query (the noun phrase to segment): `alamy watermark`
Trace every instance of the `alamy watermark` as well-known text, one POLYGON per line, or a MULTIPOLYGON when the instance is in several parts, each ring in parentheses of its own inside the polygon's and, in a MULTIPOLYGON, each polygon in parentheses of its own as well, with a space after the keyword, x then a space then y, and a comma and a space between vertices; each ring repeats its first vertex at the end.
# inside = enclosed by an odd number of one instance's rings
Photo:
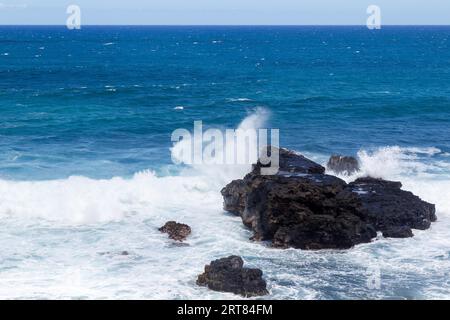
POLYGON ((367 28, 371 30, 376 29, 381 29, 381 10, 379 6, 375 5, 370 5, 367 9, 367 14, 371 15, 368 17, 366 22, 367 28))
POLYGON ((181 128, 174 131, 171 136, 171 140, 175 143, 172 149, 172 159, 174 163, 179 164, 181 163, 189 165, 249 165, 254 164, 258 159, 261 166, 261 174, 266 175, 277 174, 279 167, 279 129, 230 129, 222 130, 214 128, 210 128, 204 131, 202 121, 195 121, 193 133, 186 129, 181 128))
POLYGON ((379 263, 377 263, 370 265, 366 270, 366 277, 367 275, 366 284, 367 288, 371 290, 379 290, 381 287, 381 270, 378 264, 379 263))
POLYGON ((69 5, 66 10, 66 13, 69 14, 69 15, 66 21, 66 25, 69 30, 80 29, 81 29, 81 8, 77 5, 69 5))
MULTIPOLYGON (((81 29, 81 7, 75 4, 72 4, 67 7, 66 12, 69 15, 66 21, 66 25, 68 29, 72 30, 77 29, 81 29)), ((367 28, 371 30, 376 29, 381 29, 381 8, 377 5, 368 5, 366 12, 369 16, 366 21, 367 28)))

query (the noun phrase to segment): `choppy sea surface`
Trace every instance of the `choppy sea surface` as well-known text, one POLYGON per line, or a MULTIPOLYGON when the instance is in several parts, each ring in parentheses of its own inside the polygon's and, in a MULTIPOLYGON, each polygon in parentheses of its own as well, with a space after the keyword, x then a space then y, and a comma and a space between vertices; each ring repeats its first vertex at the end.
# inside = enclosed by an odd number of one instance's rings
MULTIPOLYGON (((450 53, 450 27, 385 27, 379 31, 359 27, 87 27, 74 31, 59 27, 0 27, 0 298, 116 299, 228 299, 236 296, 210 291, 195 285, 196 277, 211 260, 233 254, 241 255, 248 266, 262 268, 272 299, 450 299, 450 53), (175 165, 171 159, 171 132, 178 128, 192 129, 195 120, 202 120, 205 127, 224 129, 242 127, 279 128, 281 144, 324 164, 333 152, 359 157, 364 174, 402 181, 404 189, 412 191, 425 200, 436 204, 438 220, 428 231, 414 231, 415 237, 407 239, 378 239, 344 251, 324 251, 278 250, 247 240, 251 235, 238 218, 223 211, 220 189, 233 178, 241 177, 248 168, 194 167, 175 165), (156 230, 169 219, 189 223, 193 230, 187 246, 176 245, 156 230)), ((344 177, 348 182, 356 177, 344 177)))

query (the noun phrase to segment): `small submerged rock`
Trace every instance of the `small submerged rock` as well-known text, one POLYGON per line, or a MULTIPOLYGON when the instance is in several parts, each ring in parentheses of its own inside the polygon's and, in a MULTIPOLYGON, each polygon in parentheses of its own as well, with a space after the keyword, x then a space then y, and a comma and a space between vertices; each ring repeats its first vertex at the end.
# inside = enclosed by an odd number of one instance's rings
POLYGON ((359 171, 360 169, 359 163, 357 159, 349 156, 334 155, 332 156, 331 156, 327 164, 327 169, 332 171, 337 174, 340 174, 351 175, 359 171))
POLYGON ((103 256, 104 255, 115 255, 128 256, 129 254, 129 252, 128 251, 124 251, 116 252, 107 251, 105 252, 99 252, 98 254, 103 256))
POLYGON ((176 241, 184 241, 191 233, 191 229, 188 225, 180 223, 178 223, 174 221, 169 221, 162 227, 158 229, 160 232, 168 234, 170 239, 172 239, 176 241))
POLYGON ((205 266, 205 270, 204 273, 199 275, 196 283, 200 286, 205 286, 214 291, 229 292, 246 297, 260 296, 268 294, 265 281, 262 277, 263 273, 260 269, 244 268, 243 265, 244 263, 241 257, 237 256, 229 256, 229 257, 216 260, 205 266))

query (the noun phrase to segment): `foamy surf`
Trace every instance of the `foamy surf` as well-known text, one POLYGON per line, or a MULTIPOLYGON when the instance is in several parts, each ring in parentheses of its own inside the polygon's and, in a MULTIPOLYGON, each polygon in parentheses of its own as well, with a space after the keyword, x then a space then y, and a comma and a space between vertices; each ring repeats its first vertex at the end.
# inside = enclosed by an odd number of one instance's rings
POLYGON ((342 175, 337 175, 347 181, 353 181, 359 177, 370 176, 390 180, 401 181, 405 190, 411 191, 425 200, 436 204, 437 210, 439 212, 450 215, 450 163, 443 161, 438 155, 443 154, 440 149, 433 147, 419 148, 421 147, 410 147, 388 146, 369 151, 365 150, 360 150, 357 155, 361 166, 360 171, 350 176, 342 175))
MULTIPOLYGON (((220 190, 230 180, 241 177, 251 168, 247 166, 224 169, 219 166, 195 166, 184 170, 177 176, 158 176, 149 170, 141 172, 128 179, 120 177, 100 180, 83 177, 44 181, 18 181, 0 180, 0 240, 4 245, 0 254, 0 298, 79 298, 214 299, 232 299, 234 295, 210 291, 195 285, 195 279, 208 261, 232 254, 242 255, 248 265, 261 268, 267 281, 271 299, 354 299, 377 298, 442 298, 450 296, 450 287, 443 286, 450 268, 450 202, 448 173, 445 163, 435 157, 441 153, 439 149, 384 147, 376 150, 358 152, 363 169, 358 175, 343 178, 350 181, 360 175, 369 174, 384 178, 402 181, 406 189, 437 205, 438 220, 428 231, 414 231, 416 237, 408 239, 385 239, 380 237, 371 243, 359 245, 348 251, 311 251, 270 249, 262 244, 249 241, 251 234, 242 224, 240 218, 223 212, 220 190), (194 230, 188 241, 189 246, 176 246, 156 229, 169 220, 176 220, 189 224, 194 230), (368 273, 374 267, 380 268, 381 277, 380 288, 371 288, 367 285, 368 273), (121 255, 125 249, 129 254, 121 255)), ((241 121, 240 128, 259 128, 267 122, 268 113, 260 109, 241 121)))
POLYGON ((120 220, 135 214, 141 214, 145 217, 161 211, 185 206, 189 201, 200 201, 211 191, 208 186, 207 181, 198 177, 158 177, 152 172, 147 171, 136 174, 130 179, 118 177, 106 180, 98 180, 74 176, 67 179, 46 181, 14 181, 0 180, 0 216, 14 216, 24 218, 39 218, 71 224, 88 224, 120 220))

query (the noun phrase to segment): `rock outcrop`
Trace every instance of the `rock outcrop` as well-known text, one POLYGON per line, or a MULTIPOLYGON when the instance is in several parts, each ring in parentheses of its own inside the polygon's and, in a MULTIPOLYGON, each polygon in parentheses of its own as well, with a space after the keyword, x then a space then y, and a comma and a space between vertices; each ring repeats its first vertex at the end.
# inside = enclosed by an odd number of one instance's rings
POLYGON ((188 225, 175 222, 176 221, 169 221, 162 227, 158 229, 160 232, 164 233, 168 233, 170 239, 172 239, 176 241, 184 241, 191 233, 191 229, 188 225))
POLYGON ((434 205, 425 202, 410 192, 401 190, 401 183, 369 178, 359 179, 350 184, 336 177, 324 174, 324 168, 308 159, 284 149, 280 149, 280 169, 277 175, 259 175, 261 164, 257 163, 251 172, 242 179, 233 181, 222 190, 225 210, 241 216, 243 223, 254 231, 253 240, 270 240, 275 247, 291 247, 305 249, 345 249, 360 243, 370 242, 376 235, 376 231, 383 231, 386 237, 402 237, 411 236, 407 229, 427 229, 431 222, 436 220, 434 205))
POLYGON ((413 237, 413 234, 412 229, 406 226, 401 226, 399 227, 390 227, 385 229, 382 233, 383 237, 388 238, 404 238, 413 237))
POLYGON ((327 164, 327 169, 332 171, 337 174, 340 174, 351 175, 355 173, 360 170, 359 162, 356 158, 348 156, 332 155, 334 156, 331 156, 327 164))
MULTIPOLYGON (((273 152, 278 152, 279 156, 279 172, 286 173, 293 173, 316 174, 325 174, 325 168, 319 164, 299 154, 284 148, 266 147, 269 149, 262 150, 270 155, 273 152)), ((267 167, 272 164, 262 165, 259 160, 253 167, 252 174, 260 174, 260 167, 267 167)))
POLYGON ((323 249, 327 248, 340 249, 349 248, 358 243, 367 242, 376 235, 375 229, 367 223, 362 207, 355 194, 345 189, 347 183, 335 177, 324 175, 309 175, 305 176, 287 175, 279 176, 254 176, 247 179, 250 189, 245 198, 245 209, 241 214, 244 224, 254 230, 254 240, 272 240, 274 247, 291 247, 305 249, 323 249))
POLYGON ((216 260, 205 266, 204 273, 199 275, 196 283, 201 286, 205 286, 214 291, 229 292, 246 297, 260 296, 268 294, 265 280, 262 278, 263 272, 259 269, 244 268, 242 258, 238 256, 232 256, 216 260))
POLYGON ((394 227, 408 227, 412 229, 424 230, 429 228, 432 222, 436 221, 435 206, 422 200, 410 192, 401 190, 402 184, 398 182, 389 181, 367 177, 358 179, 349 184, 349 188, 358 195, 367 213, 368 218, 377 230, 384 231, 394 227))

